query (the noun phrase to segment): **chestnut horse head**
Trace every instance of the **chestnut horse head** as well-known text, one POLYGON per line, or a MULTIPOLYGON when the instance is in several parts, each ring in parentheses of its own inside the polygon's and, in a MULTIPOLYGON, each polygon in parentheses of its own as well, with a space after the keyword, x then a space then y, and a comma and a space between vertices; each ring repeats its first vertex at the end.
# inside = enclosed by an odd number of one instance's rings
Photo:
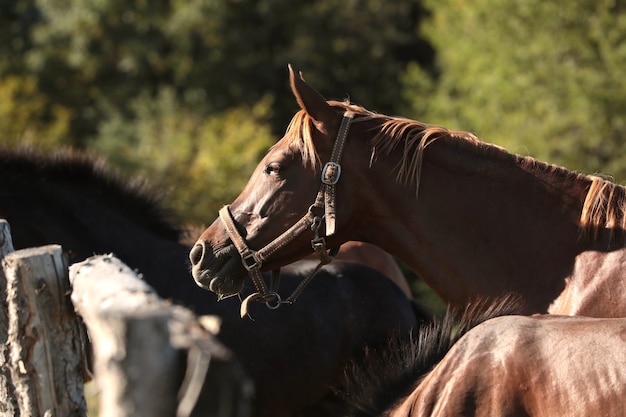
POLYGON ((327 101, 290 68, 291 88, 300 107, 283 136, 261 161, 241 194, 220 212, 220 217, 203 232, 190 253, 194 279, 201 286, 222 294, 238 293, 249 272, 260 294, 267 293, 258 275, 315 252, 327 263, 328 251, 349 240, 373 243, 407 264, 450 305, 461 308, 472 298, 491 299, 514 292, 525 301, 520 313, 551 313, 610 317, 626 315, 626 277, 622 267, 626 262, 626 189, 601 178, 577 173, 524 156, 514 155, 467 132, 459 132, 413 120, 377 114, 348 102, 327 101))
POLYGON ((337 213, 349 213, 358 208, 353 206, 355 191, 345 179, 360 171, 353 164, 367 165, 367 160, 360 159, 353 161, 341 158, 345 148, 351 148, 348 137, 364 134, 368 128, 366 121, 371 113, 359 107, 340 102, 328 102, 304 81, 301 74, 297 77, 290 66, 291 87, 301 109, 294 117, 285 135, 260 162, 245 188, 233 203, 220 211, 220 217, 201 235, 190 255, 193 266, 193 274, 198 284, 221 294, 238 293, 251 265, 262 265, 263 272, 278 267, 316 252, 327 263, 327 253, 347 241, 348 232, 353 226, 348 216, 338 216, 337 213), (353 123, 357 113, 359 123, 353 123))

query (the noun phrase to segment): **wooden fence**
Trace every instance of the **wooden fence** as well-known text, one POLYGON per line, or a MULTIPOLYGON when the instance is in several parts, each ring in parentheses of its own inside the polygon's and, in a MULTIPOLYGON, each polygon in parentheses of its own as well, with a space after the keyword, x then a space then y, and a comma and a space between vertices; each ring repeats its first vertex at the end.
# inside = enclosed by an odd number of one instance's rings
POLYGON ((234 357, 215 337, 219 323, 212 317, 196 317, 188 310, 164 301, 124 263, 112 255, 98 255, 68 267, 60 246, 54 245, 13 251, 9 223, 0 219, 0 291, 0 416, 20 416, 45 417, 85 416, 87 412, 83 383, 93 376, 99 391, 99 417, 143 416, 205 416, 244 417, 249 415, 252 392, 252 384, 234 357))

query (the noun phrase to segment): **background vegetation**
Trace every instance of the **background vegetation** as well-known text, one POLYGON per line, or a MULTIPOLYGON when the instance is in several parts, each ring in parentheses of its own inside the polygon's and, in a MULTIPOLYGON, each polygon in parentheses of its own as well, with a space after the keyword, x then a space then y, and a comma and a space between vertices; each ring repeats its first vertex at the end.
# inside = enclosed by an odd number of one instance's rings
POLYGON ((288 88, 286 63, 292 63, 305 71, 307 80, 328 98, 342 99, 346 96, 370 109, 470 131, 513 152, 526 154, 577 170, 610 174, 619 182, 626 179, 625 131, 626 123, 626 0, 579 0, 567 2, 483 0, 363 0, 296 2, 285 0, 90 0, 0 0, 0 142, 14 146, 28 141, 42 147, 73 146, 106 155, 113 165, 130 174, 142 174, 169 191, 171 205, 188 225, 209 224, 220 206, 236 196, 261 156, 282 133, 296 107, 288 88))

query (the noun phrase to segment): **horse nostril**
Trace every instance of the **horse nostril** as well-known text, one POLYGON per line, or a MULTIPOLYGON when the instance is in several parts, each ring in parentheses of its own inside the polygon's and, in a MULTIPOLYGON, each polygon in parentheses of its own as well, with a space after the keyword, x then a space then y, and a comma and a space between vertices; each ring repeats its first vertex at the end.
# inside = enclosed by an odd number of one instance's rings
POLYGON ((197 243, 191 250, 189 256, 192 266, 194 266, 198 265, 202 261, 204 253, 204 244, 202 243, 197 243))

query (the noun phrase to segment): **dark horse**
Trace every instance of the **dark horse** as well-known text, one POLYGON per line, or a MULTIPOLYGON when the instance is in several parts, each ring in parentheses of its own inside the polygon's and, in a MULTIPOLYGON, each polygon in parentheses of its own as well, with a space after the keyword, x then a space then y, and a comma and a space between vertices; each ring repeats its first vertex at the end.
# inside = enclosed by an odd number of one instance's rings
POLYGON ((508 293, 517 293, 525 300, 521 314, 542 313, 612 317, 626 316, 626 188, 593 176, 584 175, 511 153, 481 141, 472 134, 454 131, 408 119, 377 114, 347 102, 327 101, 290 68, 291 88, 301 109, 293 118, 284 137, 263 157, 243 191, 202 234, 190 254, 195 280, 204 287, 223 294, 238 293, 247 275, 235 242, 242 241, 248 246, 246 262, 264 272, 311 254, 311 241, 323 239, 328 249, 350 240, 371 242, 400 259, 440 295, 446 304, 462 308, 471 298, 495 298, 508 293), (315 224, 316 234, 308 229, 315 224))
POLYGON ((336 412, 347 417, 424 417, 428 416, 461 417, 621 416, 626 415, 626 342, 626 318, 592 318, 549 315, 496 317, 516 310, 506 300, 485 308, 470 307, 458 322, 451 314, 440 323, 423 327, 410 343, 393 341, 387 349, 368 351, 362 365, 355 366, 349 374, 349 392, 346 396, 346 409, 336 412))
MULTIPOLYGON (((236 355, 256 384, 255 416, 285 416, 317 409, 332 401, 329 388, 341 380, 344 365, 362 351, 363 346, 384 343, 392 332, 405 333, 416 325, 417 319, 408 299, 390 280, 372 268, 352 262, 338 262, 323 269, 295 304, 271 311, 260 304, 251 306, 250 313, 254 320, 242 320, 238 313, 239 299, 232 298, 217 302, 215 295, 198 287, 190 276, 188 262, 189 247, 179 243, 181 229, 174 227, 155 194, 143 182, 127 180, 112 173, 103 162, 75 152, 63 151, 47 154, 30 149, 12 150, 0 149, 0 218, 6 218, 11 226, 15 249, 54 243, 60 244, 76 262, 95 254, 112 252, 131 267, 138 270, 159 295, 189 307, 198 314, 215 314, 223 320, 219 337, 236 355)), ((282 274, 281 291, 290 292, 317 262, 304 261, 285 268, 282 274)))

